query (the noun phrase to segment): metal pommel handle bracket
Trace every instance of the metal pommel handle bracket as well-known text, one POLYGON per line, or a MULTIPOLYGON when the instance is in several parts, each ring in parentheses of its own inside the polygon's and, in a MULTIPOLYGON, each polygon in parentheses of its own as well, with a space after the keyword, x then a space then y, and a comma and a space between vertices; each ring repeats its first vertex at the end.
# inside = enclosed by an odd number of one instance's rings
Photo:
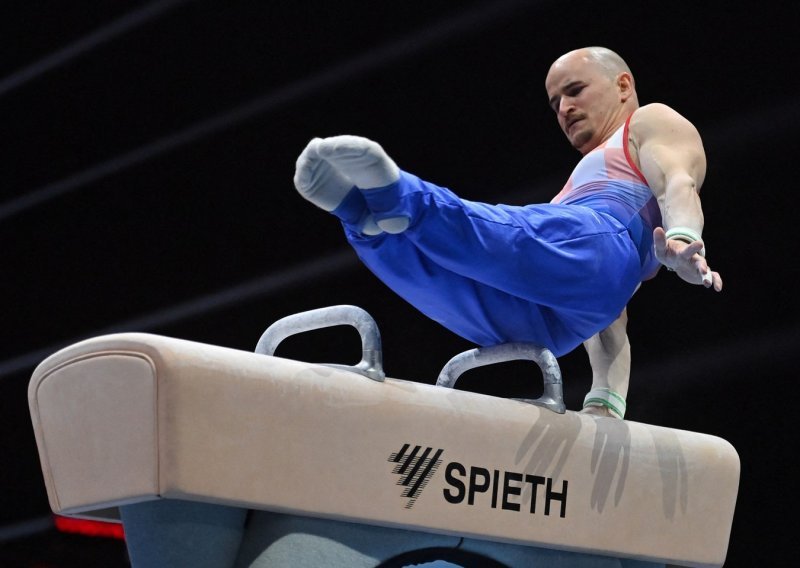
POLYGON ((448 388, 453 388, 458 378, 465 372, 473 368, 504 362, 516 360, 532 360, 539 366, 543 373, 544 387, 542 396, 537 399, 516 399, 529 403, 545 407, 557 413, 562 414, 566 412, 563 396, 561 373, 558 363, 554 355, 549 350, 530 343, 509 343, 495 346, 472 349, 455 356, 444 366, 437 380, 436 385, 448 388))
POLYGON ((382 365, 382 354, 380 333, 374 320, 363 308, 347 305, 339 305, 307 311, 285 317, 269 326, 258 341, 255 352, 259 354, 273 355, 278 345, 287 337, 308 331, 341 325, 349 325, 356 328, 361 338, 362 346, 362 360, 354 366, 334 364, 325 364, 328 366, 352 371, 379 382, 383 381, 385 377, 382 365))

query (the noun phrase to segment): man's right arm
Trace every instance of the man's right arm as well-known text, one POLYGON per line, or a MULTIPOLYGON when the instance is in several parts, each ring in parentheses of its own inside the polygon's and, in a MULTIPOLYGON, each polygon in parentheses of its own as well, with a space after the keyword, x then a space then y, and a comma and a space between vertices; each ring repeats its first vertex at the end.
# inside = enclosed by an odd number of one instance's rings
POLYGON ((658 228, 653 232, 657 259, 687 282, 712 286, 719 291, 722 287, 722 281, 718 273, 709 270, 702 252, 704 248, 701 238, 704 220, 699 194, 706 172, 706 161, 701 139, 695 127, 677 112, 662 104, 651 104, 638 109, 631 120, 630 131, 640 168, 660 206, 664 228, 658 228))

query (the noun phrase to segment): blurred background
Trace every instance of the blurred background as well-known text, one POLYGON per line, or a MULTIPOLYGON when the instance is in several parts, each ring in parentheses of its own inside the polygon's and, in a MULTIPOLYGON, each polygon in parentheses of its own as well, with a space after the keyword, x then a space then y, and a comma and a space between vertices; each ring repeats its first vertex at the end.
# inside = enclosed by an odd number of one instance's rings
MULTIPOLYGON (((724 276, 722 294, 684 284, 668 272, 643 285, 629 307, 633 367, 627 419, 721 436, 736 446, 742 461, 741 484, 726 567, 786 566, 797 547, 791 520, 797 509, 794 402, 799 336, 794 199, 799 125, 797 3, 641 2, 467 0, 456 2, 354 2, 159 0, 147 2, 9 1, 0 5, 0 118, 0 315, 0 566, 127 566, 123 540, 57 531, 48 505, 29 417, 26 388, 34 367, 57 349, 84 338, 120 331, 143 331, 251 351, 265 327, 286 315, 331 304, 355 304, 369 311, 381 328, 386 372, 394 377, 432 383, 450 357, 473 346, 418 314, 363 268, 346 245, 337 220, 299 198, 292 185, 294 161, 310 137, 355 133, 378 140, 401 167, 472 200, 518 204, 546 202, 561 188, 580 157, 565 140, 548 105, 542 81, 552 61, 567 50, 599 44, 620 52, 633 70, 642 104, 658 101, 672 106, 696 125, 704 139, 709 166, 703 193, 709 263, 724 276)), ((356 362, 361 348, 354 330, 339 328, 287 340, 277 354, 310 361, 356 362)), ((458 387, 499 396, 531 396, 541 389, 536 369, 511 363, 494 370, 466 375, 458 387)), ((580 349, 560 359, 568 408, 578 409, 592 378, 585 353, 580 349)))

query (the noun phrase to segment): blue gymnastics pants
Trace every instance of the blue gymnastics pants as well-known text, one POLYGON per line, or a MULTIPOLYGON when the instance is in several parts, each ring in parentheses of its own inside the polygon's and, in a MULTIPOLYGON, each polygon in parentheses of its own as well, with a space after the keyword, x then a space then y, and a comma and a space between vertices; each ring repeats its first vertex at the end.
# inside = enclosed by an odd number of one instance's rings
POLYGON ((364 264, 388 286, 416 308, 451 331, 481 347, 509 342, 531 342, 549 348, 557 357, 568 352, 616 320, 641 281, 640 255, 625 226, 612 216, 583 206, 546 204, 522 206, 490 205, 461 199, 448 190, 402 171, 399 180, 389 186, 363 191, 354 189, 333 213, 342 220, 348 240, 364 264), (405 215, 411 222, 403 233, 366 236, 358 232, 356 224, 367 208, 378 220, 405 215))

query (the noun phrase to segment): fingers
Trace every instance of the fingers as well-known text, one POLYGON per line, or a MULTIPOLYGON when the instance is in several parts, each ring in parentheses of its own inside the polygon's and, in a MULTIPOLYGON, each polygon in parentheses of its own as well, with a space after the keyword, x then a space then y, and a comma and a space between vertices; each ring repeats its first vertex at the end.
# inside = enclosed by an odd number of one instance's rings
POLYGON ((686 247, 680 254, 683 256, 691 252, 693 257, 696 256, 695 265, 699 273, 701 279, 701 283, 707 288, 713 288, 718 292, 722 290, 722 280, 719 273, 713 271, 709 268, 705 258, 699 255, 700 251, 705 247, 702 241, 695 241, 686 247))
POLYGON ((699 273, 701 277, 703 286, 707 288, 714 288, 714 290, 718 292, 722 290, 722 279, 718 272, 712 271, 708 266, 704 258, 700 256, 696 265, 698 268, 699 273))
POLYGON ((666 239, 666 234, 662 227, 656 227, 653 234, 654 246, 656 258, 663 263, 665 259, 667 246, 666 239))
POLYGON ((704 258, 699 255, 696 255, 696 258, 693 258, 693 263, 699 277, 700 281, 705 287, 709 287, 712 283, 712 272, 709 268, 704 258))
POLYGON ((712 271, 708 266, 704 258, 698 255, 698 257, 695 262, 695 266, 700 276, 702 285, 707 288, 714 288, 714 290, 718 292, 722 290, 722 279, 718 272, 712 271))
POLYGON ((706 273, 702 275, 702 284, 707 288, 712 288, 719 293, 722 290, 723 284, 721 277, 718 273, 709 269, 706 273))
POLYGON ((687 244, 682 241, 673 239, 667 240, 665 231, 660 227, 655 227, 653 234, 654 251, 657 259, 667 267, 676 271, 683 280, 695 284, 701 284, 707 288, 713 288, 718 292, 722 290, 723 284, 720 274, 710 269, 704 257, 699 254, 705 248, 702 239, 687 244))
POLYGON ((718 272, 712 272, 712 284, 715 291, 719 292, 722 290, 723 284, 721 277, 718 272))
POLYGON ((704 248, 704 243, 699 240, 686 245, 683 249, 678 252, 678 256, 683 259, 689 261, 704 248))

